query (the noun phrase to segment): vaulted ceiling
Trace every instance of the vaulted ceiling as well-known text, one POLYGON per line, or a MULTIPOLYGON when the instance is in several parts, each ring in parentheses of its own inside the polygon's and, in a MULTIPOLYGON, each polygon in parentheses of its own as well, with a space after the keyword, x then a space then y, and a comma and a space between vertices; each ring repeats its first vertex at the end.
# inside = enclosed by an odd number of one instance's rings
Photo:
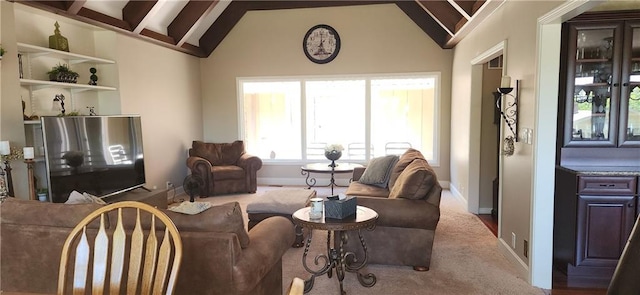
POLYGON ((13 0, 16 2, 45 10, 87 23, 120 32, 199 57, 208 57, 244 15, 247 11, 283 9, 328 7, 378 4, 395 4, 401 10, 419 27, 442 48, 452 48, 465 36, 502 4, 506 0, 403 0, 395 1, 373 0, 300 1, 288 0, 281 1, 211 0, 72 0, 63 1, 45 0, 41 1, 13 0))

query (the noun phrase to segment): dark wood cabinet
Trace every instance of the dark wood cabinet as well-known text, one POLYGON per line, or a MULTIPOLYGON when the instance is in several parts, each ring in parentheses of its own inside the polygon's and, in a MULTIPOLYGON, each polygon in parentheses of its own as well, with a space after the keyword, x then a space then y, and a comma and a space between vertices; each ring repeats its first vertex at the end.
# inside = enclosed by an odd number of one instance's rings
POLYGON ((567 286, 587 286, 607 288, 640 209, 638 177, 640 177, 640 16, 639 11, 615 11, 586 13, 564 23, 562 29, 560 97, 565 97, 559 101, 558 134, 554 205, 554 267, 566 274, 567 286))
POLYGON ((567 285, 575 284, 581 286, 587 285, 606 288, 612 276, 620 256, 633 227, 636 217, 639 213, 638 176, 627 173, 599 175, 594 175, 594 172, 584 172, 558 167, 556 172, 554 246, 554 263, 556 267, 567 275, 567 285))
POLYGON ((636 207, 636 196, 600 196, 578 195, 577 237, 575 266, 598 266, 614 268, 615 267, 633 226, 635 219, 636 207))
POLYGON ((564 24, 563 35, 565 46, 563 52, 563 70, 565 74, 564 93, 565 99, 563 103, 564 114, 562 147, 640 147, 640 22, 633 20, 613 20, 603 17, 604 21, 572 21, 564 24))

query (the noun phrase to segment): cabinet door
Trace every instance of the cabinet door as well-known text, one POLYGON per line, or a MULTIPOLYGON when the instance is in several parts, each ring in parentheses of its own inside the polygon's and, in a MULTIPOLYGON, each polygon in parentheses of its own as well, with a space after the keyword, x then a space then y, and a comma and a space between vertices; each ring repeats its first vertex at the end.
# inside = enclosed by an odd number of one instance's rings
POLYGON ((583 25, 579 24, 570 24, 568 37, 569 45, 567 61, 567 83, 565 123, 565 146, 616 146, 619 95, 620 87, 620 65, 622 49, 623 25, 619 22, 583 25))
POLYGON ((622 72, 622 81, 620 111, 620 128, 619 133, 620 141, 619 146, 640 146, 640 22, 631 22, 626 24, 625 31, 625 38, 623 59, 622 72))
POLYGON ((625 245, 634 223, 635 207, 635 196, 598 196, 578 195, 578 206, 576 266, 606 266, 615 267, 625 245))

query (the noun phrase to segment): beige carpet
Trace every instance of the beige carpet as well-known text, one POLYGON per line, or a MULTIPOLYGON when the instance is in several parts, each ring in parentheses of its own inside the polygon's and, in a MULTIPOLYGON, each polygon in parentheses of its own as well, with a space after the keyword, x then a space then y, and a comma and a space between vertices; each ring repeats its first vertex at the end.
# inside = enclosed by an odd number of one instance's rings
MULTIPOLYGON (((377 265, 368 265, 365 270, 376 275, 377 283, 371 288, 361 287, 354 273, 345 273, 344 288, 347 294, 387 295, 398 294, 544 294, 543 290, 530 286, 524 279, 517 276, 516 272, 506 259, 497 249, 497 240, 475 215, 466 212, 459 201, 455 200, 449 191, 444 190, 441 203, 441 218, 436 231, 432 262, 429 272, 417 272, 408 267, 377 265)), ((290 248, 283 257, 283 284, 285 289, 294 277, 308 278, 309 274, 304 270, 301 260, 304 248, 290 248)), ((280 189, 279 187, 259 187, 258 193, 211 197, 198 201, 207 201, 216 204, 238 201, 244 209, 247 204, 267 190, 280 189)), ((335 275, 330 279, 326 275, 316 278, 313 289, 308 293, 314 295, 339 294, 339 286, 335 275)), ((322 231, 315 231, 307 262, 313 268, 313 257, 326 249, 326 233, 322 231)), ((318 195, 328 195, 330 191, 326 188, 317 188, 318 195)), ((183 195, 178 197, 189 199, 183 195)))

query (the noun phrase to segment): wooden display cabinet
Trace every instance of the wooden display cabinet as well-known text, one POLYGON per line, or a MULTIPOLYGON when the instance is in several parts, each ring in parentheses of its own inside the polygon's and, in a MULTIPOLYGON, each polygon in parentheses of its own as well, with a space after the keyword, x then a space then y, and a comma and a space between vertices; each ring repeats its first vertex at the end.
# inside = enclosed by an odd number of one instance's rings
POLYGON ((563 147, 582 146, 594 146, 605 147, 640 146, 640 22, 622 21, 610 21, 598 22, 587 22, 565 23, 563 33, 564 41, 567 45, 564 55, 566 78, 564 104, 560 107, 564 110, 563 147))

